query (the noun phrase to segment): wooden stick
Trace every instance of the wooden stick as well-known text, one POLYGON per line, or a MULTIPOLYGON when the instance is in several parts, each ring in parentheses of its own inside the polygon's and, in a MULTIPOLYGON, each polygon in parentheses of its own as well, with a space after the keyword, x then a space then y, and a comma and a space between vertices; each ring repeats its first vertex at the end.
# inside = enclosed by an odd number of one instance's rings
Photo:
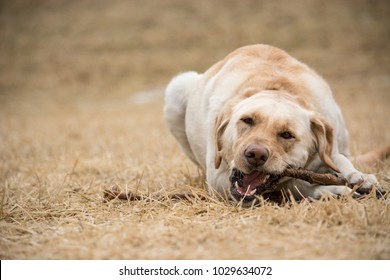
MULTIPOLYGON (((345 179, 329 173, 318 173, 300 168, 287 168, 279 177, 284 177, 285 176, 303 180, 313 184, 328 185, 345 185, 349 183, 345 179)), ((132 192, 122 192, 118 187, 114 186, 109 190, 104 190, 104 201, 107 202, 113 199, 117 198, 123 200, 133 201, 146 200, 150 198, 158 200, 165 198, 177 200, 189 200, 195 198, 199 198, 205 201, 206 197, 201 196, 188 193, 180 193, 172 194, 165 196, 160 194, 156 194, 150 197, 143 195, 137 195, 132 192)))
POLYGON ((113 199, 117 198, 123 200, 135 201, 136 200, 140 200, 143 198, 139 195, 136 195, 131 192, 125 193, 127 192, 123 192, 117 187, 115 186, 110 189, 107 189, 103 191, 103 198, 104 202, 107 202, 113 199))
POLYGON ((348 183, 346 179, 345 178, 337 177, 336 175, 328 173, 318 173, 300 168, 287 168, 282 174, 282 176, 292 177, 294 178, 303 180, 313 184, 326 185, 347 185, 348 183))
POLYGON ((117 198, 123 200, 133 201, 146 200, 150 199, 159 200, 166 198, 174 200, 190 200, 196 198, 198 198, 202 200, 206 200, 207 198, 205 196, 201 195, 196 195, 192 193, 176 193, 167 195, 155 194, 150 197, 145 195, 137 195, 130 191, 126 193, 127 192, 122 192, 118 187, 114 186, 109 190, 104 190, 103 194, 103 198, 104 202, 107 202, 113 199, 117 198))

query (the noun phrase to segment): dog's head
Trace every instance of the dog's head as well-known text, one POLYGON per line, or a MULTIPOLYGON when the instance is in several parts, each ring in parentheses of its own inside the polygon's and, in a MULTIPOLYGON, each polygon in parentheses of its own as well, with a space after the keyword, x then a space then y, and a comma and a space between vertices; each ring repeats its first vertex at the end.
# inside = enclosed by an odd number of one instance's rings
POLYGON ((268 191, 272 191, 276 185, 282 172, 289 167, 304 167, 315 157, 320 157, 324 164, 337 171, 337 168, 331 159, 333 133, 330 125, 296 98, 287 94, 271 91, 264 91, 243 99, 230 106, 225 106, 217 117, 215 131, 215 147, 216 151, 215 166, 218 169, 223 159, 231 170, 230 180, 231 184, 230 193, 233 199, 247 203, 252 202, 256 196, 268 191))

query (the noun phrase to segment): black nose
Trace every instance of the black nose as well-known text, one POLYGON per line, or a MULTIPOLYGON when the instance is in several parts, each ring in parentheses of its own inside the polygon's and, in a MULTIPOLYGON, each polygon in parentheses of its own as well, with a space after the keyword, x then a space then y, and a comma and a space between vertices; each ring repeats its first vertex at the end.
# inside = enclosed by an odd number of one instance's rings
POLYGON ((265 164, 265 163, 268 159, 269 155, 269 151, 268 150, 265 146, 258 144, 251 144, 245 149, 244 154, 246 160, 249 164, 255 167, 261 166, 265 164))

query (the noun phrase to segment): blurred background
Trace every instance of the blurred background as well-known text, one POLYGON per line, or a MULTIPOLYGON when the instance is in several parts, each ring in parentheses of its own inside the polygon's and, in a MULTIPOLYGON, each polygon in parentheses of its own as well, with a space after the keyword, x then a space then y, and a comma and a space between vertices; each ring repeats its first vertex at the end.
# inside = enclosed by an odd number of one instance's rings
POLYGON ((390 83, 390 2, 385 0, 296 0, 259 1, 255 0, 188 1, 178 0, 114 0, 110 1, 98 0, 0 0, 0 105, 2 110, 42 110, 42 106, 63 108, 64 104, 71 106, 79 102, 105 100, 126 101, 133 93, 163 88, 172 76, 179 72, 191 69, 202 72, 235 48, 248 44, 261 43, 271 44, 284 49, 294 56, 310 65, 337 87, 339 82, 360 88, 361 84, 379 83, 388 91, 390 83))

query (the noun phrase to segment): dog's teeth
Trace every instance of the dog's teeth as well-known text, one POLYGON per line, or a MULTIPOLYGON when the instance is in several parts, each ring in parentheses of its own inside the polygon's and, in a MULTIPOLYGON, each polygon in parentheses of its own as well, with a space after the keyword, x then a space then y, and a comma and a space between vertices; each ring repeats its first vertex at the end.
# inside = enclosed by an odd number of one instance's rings
POLYGON ((271 177, 270 176, 269 174, 265 176, 265 180, 267 180, 271 177))
POLYGON ((243 191, 239 185, 238 181, 237 180, 234 184, 235 187, 240 194, 244 196, 253 196, 256 192, 256 188, 251 191, 249 191, 250 189, 250 184, 248 187, 245 193, 243 191))

